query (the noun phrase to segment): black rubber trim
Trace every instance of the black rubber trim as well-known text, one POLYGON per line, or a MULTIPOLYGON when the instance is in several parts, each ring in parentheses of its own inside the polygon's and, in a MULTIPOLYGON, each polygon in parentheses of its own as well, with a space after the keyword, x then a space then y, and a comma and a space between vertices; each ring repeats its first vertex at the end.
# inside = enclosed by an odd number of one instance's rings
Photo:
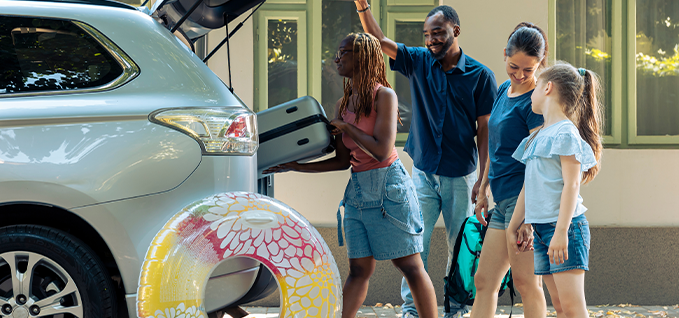
POLYGON ((259 140, 260 144, 276 138, 290 133, 305 127, 310 126, 316 123, 322 122, 328 125, 329 121, 324 116, 320 114, 316 114, 282 126, 265 132, 259 135, 259 140))
POLYGON ((95 5, 113 7, 126 9, 137 10, 136 8, 130 5, 123 3, 115 1, 99 0, 30 0, 37 2, 46 2, 67 3, 80 4, 91 5, 95 5))

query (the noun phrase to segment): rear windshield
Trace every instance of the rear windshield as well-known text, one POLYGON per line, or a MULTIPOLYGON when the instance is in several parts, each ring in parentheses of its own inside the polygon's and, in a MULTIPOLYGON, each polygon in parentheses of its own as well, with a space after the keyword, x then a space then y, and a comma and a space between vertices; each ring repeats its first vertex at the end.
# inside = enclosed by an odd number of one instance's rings
POLYGON ((0 16, 0 76, 0 94, 7 94, 20 92, 74 90, 104 85, 114 80, 123 73, 122 67, 98 41, 76 25, 69 21, 53 19, 29 18, 0 16))

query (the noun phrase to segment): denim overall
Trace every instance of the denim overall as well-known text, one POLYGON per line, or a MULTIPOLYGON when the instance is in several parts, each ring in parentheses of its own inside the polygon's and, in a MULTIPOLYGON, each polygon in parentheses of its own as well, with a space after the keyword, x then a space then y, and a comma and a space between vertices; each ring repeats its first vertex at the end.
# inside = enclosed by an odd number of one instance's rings
POLYGON ((423 222, 414 186, 412 181, 399 159, 388 167, 375 169, 362 172, 353 172, 346 188, 343 200, 339 204, 345 207, 344 222, 339 208, 337 213, 339 246, 343 246, 342 225, 343 222, 349 258, 359 258, 372 256, 377 260, 394 259, 422 252, 422 244, 423 222))

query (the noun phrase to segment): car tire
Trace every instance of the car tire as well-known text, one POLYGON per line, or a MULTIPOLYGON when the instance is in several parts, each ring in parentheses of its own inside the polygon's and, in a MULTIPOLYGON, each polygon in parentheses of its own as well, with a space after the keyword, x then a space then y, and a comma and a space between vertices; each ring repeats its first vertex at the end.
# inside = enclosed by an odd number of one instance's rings
POLYGON ((98 318, 116 317, 116 295, 110 278, 104 266, 92 249, 70 234, 48 227, 33 225, 14 225, 0 228, 0 312, 2 316, 25 315, 48 317, 63 314, 63 317, 98 318))

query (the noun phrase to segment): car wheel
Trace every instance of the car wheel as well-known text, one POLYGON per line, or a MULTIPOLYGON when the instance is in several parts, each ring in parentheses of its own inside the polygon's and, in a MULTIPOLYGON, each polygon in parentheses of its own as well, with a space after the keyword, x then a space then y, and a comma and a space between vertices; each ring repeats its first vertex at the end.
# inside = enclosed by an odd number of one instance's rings
POLYGON ((233 192, 213 196, 196 202, 186 207, 167 222, 151 243, 142 268, 137 296, 138 317, 168 318, 182 315, 193 318, 209 316, 205 313, 204 299, 205 287, 213 269, 226 260, 239 257, 251 258, 260 262, 273 274, 279 287, 281 303, 280 307, 281 317, 337 317, 341 315, 342 292, 338 269, 327 245, 315 228, 300 214, 284 204, 272 198, 253 193, 233 192))
POLYGON ((86 318, 115 317, 115 291, 103 265, 93 251, 78 239, 62 231, 42 226, 28 225, 15 225, 0 228, 0 315, 12 317, 35 317, 86 318))

